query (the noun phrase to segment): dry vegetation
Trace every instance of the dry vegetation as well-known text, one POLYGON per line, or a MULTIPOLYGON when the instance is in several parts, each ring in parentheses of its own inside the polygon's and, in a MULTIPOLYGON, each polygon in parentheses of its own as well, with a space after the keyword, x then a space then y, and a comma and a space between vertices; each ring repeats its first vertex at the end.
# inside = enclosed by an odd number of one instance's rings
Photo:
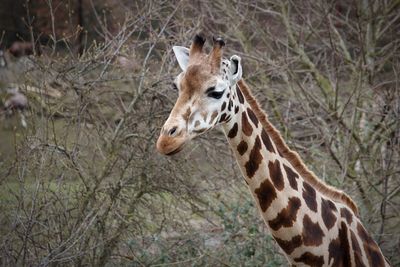
MULTIPOLYGON (((76 1, 85 4, 85 19, 95 22, 91 27, 95 42, 85 31, 75 30, 64 36, 57 35, 57 10, 61 9, 57 1, 46 0, 41 12, 47 11, 51 21, 46 44, 42 44, 41 56, 31 56, 9 64, 9 78, 1 83, 16 82, 30 100, 29 110, 25 112, 28 128, 21 129, 2 116, 0 130, 9 134, 7 149, 14 148, 14 152, 0 150, 0 265, 5 266, 114 266, 280 266, 286 264, 260 219, 222 134, 215 131, 196 140, 179 155, 169 158, 158 155, 155 149, 157 135, 177 96, 171 83, 179 69, 171 51, 172 45, 188 45, 196 32, 203 31, 207 36, 220 35, 226 39, 226 55, 237 54, 243 58, 245 79, 291 147, 299 152, 307 164, 319 177, 349 193, 359 205, 363 221, 394 266, 400 265, 400 89, 400 2, 380 0, 334 1, 319 0, 293 1, 143 1, 76 1), (81 55, 73 47, 79 40, 81 55)), ((32 31, 34 42, 41 34, 32 31)), ((35 21, 26 19, 27 27, 35 21)))

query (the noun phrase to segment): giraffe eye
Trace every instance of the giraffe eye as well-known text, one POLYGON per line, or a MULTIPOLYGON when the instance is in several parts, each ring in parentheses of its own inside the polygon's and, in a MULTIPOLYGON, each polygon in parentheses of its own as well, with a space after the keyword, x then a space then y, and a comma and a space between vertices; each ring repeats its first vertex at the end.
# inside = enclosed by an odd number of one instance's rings
POLYGON ((207 96, 212 98, 219 99, 223 96, 224 92, 225 91, 214 91, 215 89, 215 87, 210 87, 206 92, 207 96))

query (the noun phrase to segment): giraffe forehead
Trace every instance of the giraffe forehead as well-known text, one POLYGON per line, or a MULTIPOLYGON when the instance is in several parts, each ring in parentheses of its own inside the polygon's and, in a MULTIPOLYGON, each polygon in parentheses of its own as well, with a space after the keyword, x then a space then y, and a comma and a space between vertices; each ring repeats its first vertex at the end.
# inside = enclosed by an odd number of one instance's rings
POLYGON ((208 67, 201 65, 192 65, 187 68, 187 69, 183 76, 182 76, 180 80, 181 90, 187 93, 191 94, 204 90, 205 85, 211 84, 216 81, 216 76, 212 74, 208 67))
POLYGON ((201 88, 201 84, 207 82, 215 82, 219 77, 223 80, 227 79, 227 75, 229 72, 230 64, 230 60, 224 59, 221 63, 221 67, 219 72, 213 74, 211 66, 207 60, 203 59, 195 62, 194 64, 190 64, 187 69, 182 78, 183 83, 189 87, 193 87, 191 89, 201 88))
POLYGON ((219 75, 208 72, 196 66, 191 66, 193 67, 187 70, 187 71, 177 78, 178 82, 180 86, 181 93, 186 95, 189 99, 193 99, 193 97, 197 95, 201 95, 207 90, 213 87, 217 91, 222 91, 229 87, 228 79, 224 79, 224 75, 219 75))

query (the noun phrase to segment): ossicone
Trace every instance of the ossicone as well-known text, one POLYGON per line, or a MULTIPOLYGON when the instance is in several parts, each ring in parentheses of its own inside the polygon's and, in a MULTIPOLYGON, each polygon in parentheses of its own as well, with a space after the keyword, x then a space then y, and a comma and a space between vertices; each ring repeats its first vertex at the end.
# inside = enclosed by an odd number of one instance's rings
POLYGON ((225 45, 225 43, 223 39, 219 37, 217 38, 213 37, 213 48, 210 55, 210 61, 212 68, 213 72, 217 72, 219 71, 222 57, 222 49, 225 45))
POLYGON ((199 33, 200 34, 196 34, 191 45, 190 50, 190 54, 189 52, 190 57, 194 56, 197 54, 202 53, 202 51, 204 44, 206 40, 206 39, 203 34, 199 33))
POLYGON ((216 47, 216 46, 220 48, 223 48, 221 47, 225 46, 225 40, 224 42, 223 38, 219 37, 213 37, 213 46, 216 47))

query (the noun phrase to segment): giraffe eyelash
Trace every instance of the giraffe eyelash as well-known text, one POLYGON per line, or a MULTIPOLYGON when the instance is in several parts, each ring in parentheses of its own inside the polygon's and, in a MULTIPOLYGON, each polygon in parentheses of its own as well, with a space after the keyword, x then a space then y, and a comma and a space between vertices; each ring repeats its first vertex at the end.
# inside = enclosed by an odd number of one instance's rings
POLYGON ((217 92, 218 91, 215 91, 208 93, 207 96, 212 98, 219 99, 223 96, 224 92, 225 91, 217 92))
POLYGON ((215 86, 211 86, 213 87, 209 87, 206 91, 205 93, 208 94, 215 90, 215 86))
POLYGON ((222 97, 225 91, 226 90, 220 91, 214 91, 215 89, 214 85, 213 87, 208 88, 206 91, 207 96, 212 98, 219 99, 222 97))

